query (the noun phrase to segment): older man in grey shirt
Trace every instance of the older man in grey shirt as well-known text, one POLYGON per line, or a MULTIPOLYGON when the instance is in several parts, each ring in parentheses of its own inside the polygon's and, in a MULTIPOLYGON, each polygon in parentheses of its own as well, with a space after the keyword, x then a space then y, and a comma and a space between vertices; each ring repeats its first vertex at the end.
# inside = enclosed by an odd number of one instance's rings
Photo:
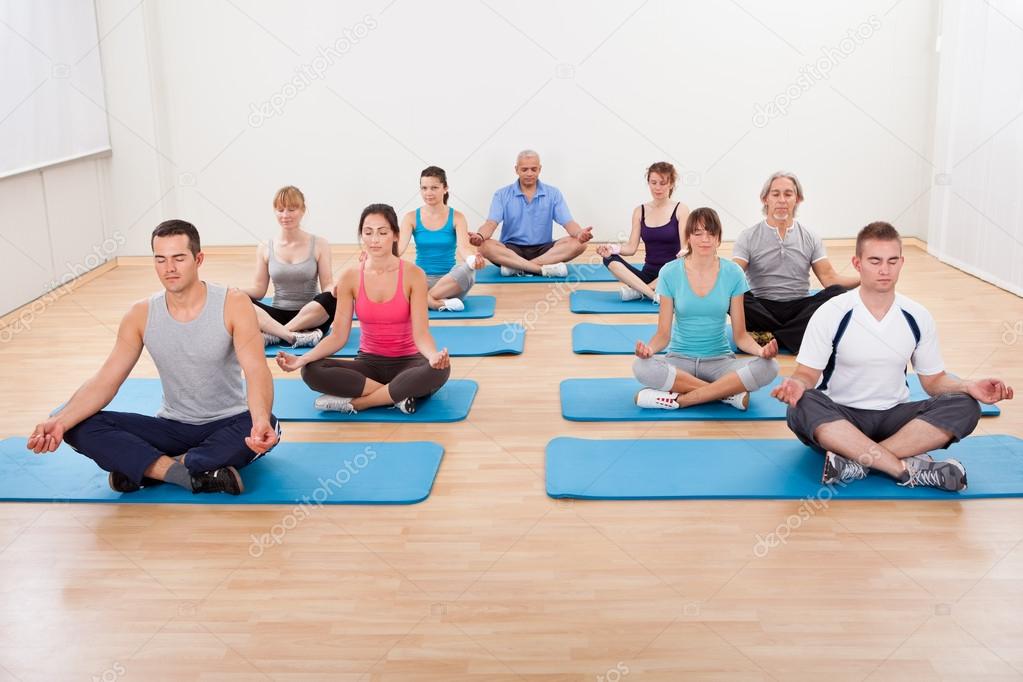
POLYGON ((827 300, 859 285, 859 278, 840 276, 828 259, 822 240, 794 219, 804 196, 801 184, 795 174, 778 171, 765 182, 760 195, 766 219, 740 233, 733 249, 733 260, 746 271, 751 290, 743 296, 747 329, 772 333, 781 346, 794 354, 798 353, 807 324, 814 311, 827 300), (825 289, 810 296, 808 282, 811 268, 825 289))

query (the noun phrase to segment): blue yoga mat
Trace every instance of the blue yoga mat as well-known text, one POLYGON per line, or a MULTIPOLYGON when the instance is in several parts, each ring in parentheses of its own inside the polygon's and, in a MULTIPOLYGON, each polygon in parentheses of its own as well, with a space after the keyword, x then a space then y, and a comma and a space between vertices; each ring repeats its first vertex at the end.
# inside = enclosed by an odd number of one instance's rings
MULTIPOLYGON (((573 421, 683 421, 706 420, 741 421, 784 420, 786 415, 786 405, 770 396, 770 391, 783 379, 777 378, 771 385, 751 394, 749 406, 745 412, 719 402, 704 404, 677 410, 667 410, 637 407, 633 398, 643 386, 632 378, 612 378, 608 379, 568 379, 561 382, 560 389, 562 414, 565 419, 573 421)), ((911 399, 916 400, 926 397, 917 377, 910 374, 909 379, 911 399)), ((1000 413, 998 406, 981 404, 982 416, 992 416, 1000 413)))
POLYGON ((935 459, 958 458, 967 469, 968 489, 957 494, 926 487, 901 487, 884 474, 872 474, 860 481, 827 487, 820 484, 823 457, 795 440, 593 440, 561 437, 550 441, 546 449, 546 484, 548 496, 559 498, 596 499, 805 499, 812 505, 823 505, 832 499, 913 500, 957 500, 965 498, 1023 497, 1023 441, 1011 435, 973 436, 934 454, 935 459))
MULTIPOLYGON (((470 357, 513 354, 522 354, 524 347, 525 328, 519 326, 507 324, 503 325, 460 326, 441 326, 431 327, 431 331, 438 348, 447 348, 452 357, 470 357)), ((348 340, 344 347, 333 356, 354 357, 358 351, 361 335, 360 327, 353 327, 348 340)), ((308 347, 296 348, 275 345, 265 347, 265 357, 274 357, 280 351, 296 355, 303 355, 312 349, 308 347)))
MULTIPOLYGON (((568 276, 563 278, 547 277, 532 274, 519 276, 507 277, 501 276, 499 266, 491 264, 477 272, 476 283, 481 284, 515 283, 560 282, 609 282, 617 280, 602 263, 568 263, 568 276)), ((639 264, 640 269, 643 264, 639 264)))
POLYGON ((657 324, 612 324, 580 323, 573 326, 572 333, 572 349, 574 353, 579 354, 634 355, 636 341, 641 340, 645 342, 651 338, 656 331, 657 324))
MULTIPOLYGON (((629 355, 634 353, 636 340, 641 340, 645 342, 651 338, 656 330, 656 324, 613 324, 579 323, 574 326, 572 332, 572 349, 575 354, 596 354, 629 355)), ((732 352, 741 353, 735 345, 731 335, 730 325, 727 332, 732 352)), ((781 350, 780 354, 789 356, 788 350, 781 350)))
MULTIPOLYGON (((273 414, 282 421, 406 422, 419 423, 435 423, 459 421, 466 418, 479 386, 474 380, 450 379, 436 394, 419 402, 417 411, 409 416, 392 407, 378 407, 352 415, 315 410, 313 403, 317 394, 300 379, 274 379, 274 394, 273 414)), ((124 383, 112 402, 105 409, 110 410, 155 415, 162 403, 162 389, 158 379, 130 379, 124 383)))
POLYGON ((629 301, 622 301, 618 291, 605 291, 580 290, 571 292, 570 301, 570 311, 579 314, 619 314, 642 313, 656 315, 659 310, 659 306, 649 299, 645 298, 629 301))
POLYGON ((10 438, 0 441, 0 501, 154 503, 247 504, 302 504, 308 511, 321 504, 410 504, 422 501, 429 495, 443 455, 443 448, 437 443, 423 441, 374 443, 362 442, 282 442, 266 455, 241 470, 246 492, 238 496, 222 494, 193 494, 175 485, 167 484, 149 487, 130 494, 116 493, 108 487, 106 472, 99 469, 92 461, 63 445, 54 453, 39 456, 25 449, 26 438, 10 438))
MULTIPOLYGON (((468 296, 464 299, 465 309, 460 312, 429 310, 429 319, 434 320, 477 319, 489 318, 494 316, 496 304, 496 297, 488 295, 481 295, 477 296, 468 296)), ((263 298, 260 301, 270 306, 272 298, 263 298)))

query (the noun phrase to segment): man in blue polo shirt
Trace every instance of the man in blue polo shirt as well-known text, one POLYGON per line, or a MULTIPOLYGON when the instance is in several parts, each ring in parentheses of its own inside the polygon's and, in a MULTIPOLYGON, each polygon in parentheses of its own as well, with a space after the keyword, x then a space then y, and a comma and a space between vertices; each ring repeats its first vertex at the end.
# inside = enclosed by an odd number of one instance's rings
POLYGON ((472 245, 479 247, 483 257, 500 266, 503 276, 533 274, 551 277, 566 277, 568 273, 566 262, 575 258, 585 251, 585 244, 592 239, 592 227, 583 228, 575 222, 560 191, 555 187, 539 182, 538 177, 542 166, 537 151, 525 150, 518 154, 515 169, 519 181, 497 190, 494 194, 487 221, 475 232, 469 235, 472 245), (553 222, 562 226, 569 235, 558 240, 553 239, 553 222), (491 237, 500 224, 501 228, 501 241, 491 237))

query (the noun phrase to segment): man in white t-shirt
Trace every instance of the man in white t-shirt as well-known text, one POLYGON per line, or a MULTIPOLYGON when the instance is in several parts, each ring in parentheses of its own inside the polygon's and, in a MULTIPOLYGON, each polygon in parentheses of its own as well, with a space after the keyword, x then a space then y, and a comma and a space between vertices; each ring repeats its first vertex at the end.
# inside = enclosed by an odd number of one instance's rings
POLYGON ((779 171, 772 174, 763 185, 760 195, 764 220, 742 231, 734 243, 732 258, 746 273, 750 288, 743 298, 747 329, 771 333, 782 347, 797 355, 808 320, 819 306, 828 300, 860 284, 857 277, 839 275, 828 258, 822 239, 795 218, 804 197, 803 187, 794 173, 779 171), (809 274, 811 269, 825 289, 813 294, 809 293, 809 274))
POLYGON ((994 377, 967 382, 945 373, 933 318, 923 306, 894 291, 904 261, 900 235, 890 223, 874 222, 860 230, 852 263, 861 276, 861 287, 825 302, 810 319, 798 357, 796 371, 773 391, 771 395, 788 404, 787 424, 802 442, 825 453, 823 484, 863 479, 872 468, 892 476, 901 485, 924 485, 955 492, 967 488, 966 468, 956 460, 933 461, 926 453, 958 441, 973 431, 981 414, 977 400, 989 404, 1013 397, 1013 389, 994 377), (910 402, 905 371, 910 360, 929 399, 910 402))

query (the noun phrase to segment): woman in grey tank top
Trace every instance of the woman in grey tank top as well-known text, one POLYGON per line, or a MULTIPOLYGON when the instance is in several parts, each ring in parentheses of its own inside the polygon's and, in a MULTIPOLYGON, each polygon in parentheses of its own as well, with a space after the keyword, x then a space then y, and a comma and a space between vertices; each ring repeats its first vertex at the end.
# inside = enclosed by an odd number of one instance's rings
POLYGON ((292 347, 313 346, 327 333, 333 316, 335 303, 331 291, 333 285, 330 246, 326 239, 311 234, 302 229, 301 223, 306 209, 304 195, 296 186, 286 186, 277 191, 273 204, 280 231, 278 237, 258 246, 256 274, 253 285, 241 290, 253 300, 265 345, 281 344, 292 347), (308 317, 298 313, 314 300, 329 313, 326 321, 316 325, 301 326, 308 317), (265 296, 271 282, 274 288, 273 300, 269 305, 260 300, 265 296))

